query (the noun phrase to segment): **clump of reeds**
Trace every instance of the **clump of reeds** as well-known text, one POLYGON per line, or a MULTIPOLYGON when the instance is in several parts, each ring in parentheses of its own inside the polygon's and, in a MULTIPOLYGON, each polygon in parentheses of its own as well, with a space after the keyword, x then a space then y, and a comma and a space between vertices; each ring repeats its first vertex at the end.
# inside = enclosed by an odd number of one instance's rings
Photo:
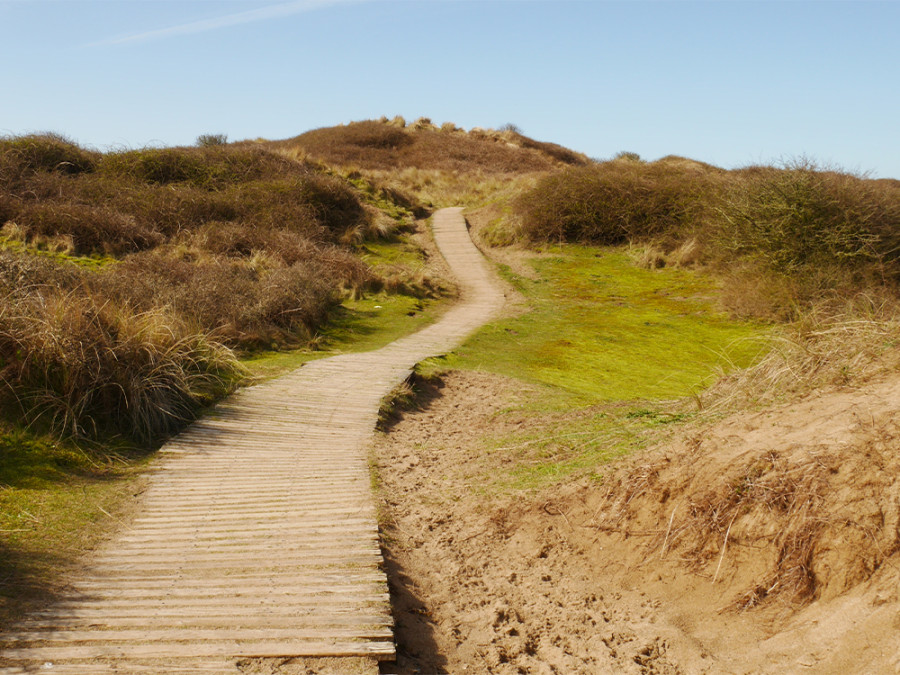
POLYGON ((161 311, 133 313, 113 304, 70 292, 34 292, 17 296, 8 295, 0 301, 0 374, 6 399, 17 401, 28 421, 44 423, 57 432, 78 437, 113 431, 145 444, 152 443, 179 429, 191 419, 198 408, 229 391, 243 373, 232 351, 203 333, 190 331, 174 317, 161 311))

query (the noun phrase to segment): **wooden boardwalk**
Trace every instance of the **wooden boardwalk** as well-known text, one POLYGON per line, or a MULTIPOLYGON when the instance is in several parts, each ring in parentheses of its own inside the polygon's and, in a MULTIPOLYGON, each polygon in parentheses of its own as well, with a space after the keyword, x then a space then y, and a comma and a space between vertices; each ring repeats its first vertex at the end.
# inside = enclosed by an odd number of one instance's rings
POLYGON ((81 576, 72 581, 69 594, 53 607, 34 613, 12 633, 0 634, 0 673, 237 673, 236 660, 249 657, 366 657, 391 661, 394 656, 392 622, 365 449, 376 424, 379 402, 421 359, 448 351, 497 312, 504 300, 490 269, 470 240, 460 209, 444 209, 434 216, 434 239, 461 283, 461 300, 437 323, 374 352, 336 356, 311 363, 284 377, 237 393, 164 447, 134 521, 92 556, 81 576))

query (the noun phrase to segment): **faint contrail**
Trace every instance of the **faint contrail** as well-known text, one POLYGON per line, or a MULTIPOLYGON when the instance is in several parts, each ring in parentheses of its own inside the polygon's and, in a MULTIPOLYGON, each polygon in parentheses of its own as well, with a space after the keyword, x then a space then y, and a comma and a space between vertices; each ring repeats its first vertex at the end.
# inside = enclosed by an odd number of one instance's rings
POLYGON ((227 27, 276 18, 305 12, 329 6, 354 2, 362 2, 366 0, 293 0, 246 11, 226 15, 219 17, 191 22, 174 26, 93 42, 86 46, 107 46, 152 41, 180 35, 194 34, 216 30, 227 27))

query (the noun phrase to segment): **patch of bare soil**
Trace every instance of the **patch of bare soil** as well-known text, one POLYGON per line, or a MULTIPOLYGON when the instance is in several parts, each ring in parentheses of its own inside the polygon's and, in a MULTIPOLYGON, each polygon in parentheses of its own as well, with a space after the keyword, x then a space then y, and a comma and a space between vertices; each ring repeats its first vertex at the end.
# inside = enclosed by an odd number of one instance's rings
POLYGON ((900 429, 893 413, 900 398, 900 378, 894 376, 869 383, 860 389, 822 392, 803 401, 752 414, 745 413, 686 430, 681 439, 621 462, 604 484, 582 480, 528 494, 497 494, 484 478, 509 470, 510 457, 484 450, 484 438, 530 423, 525 416, 505 412, 525 395, 521 383, 478 373, 449 373, 440 387, 426 393, 422 410, 408 413, 374 444, 382 487, 384 543, 397 625, 398 661, 385 672, 588 673, 880 673, 900 670, 900 495, 898 442, 900 429))

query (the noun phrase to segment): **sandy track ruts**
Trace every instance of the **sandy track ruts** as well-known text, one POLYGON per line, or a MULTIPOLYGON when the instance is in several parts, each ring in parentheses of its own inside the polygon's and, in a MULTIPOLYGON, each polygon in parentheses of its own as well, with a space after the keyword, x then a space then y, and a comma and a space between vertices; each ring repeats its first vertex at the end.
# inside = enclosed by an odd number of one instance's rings
POLYGON ((93 555, 80 576, 72 580, 67 595, 53 606, 34 613, 12 632, 1 635, 0 672, 165 672, 235 673, 238 657, 364 657, 391 660, 394 656, 392 622, 365 449, 375 426, 380 400, 405 377, 418 360, 450 350, 502 308, 504 298, 490 268, 469 237, 460 209, 445 209, 434 214, 433 227, 436 243, 459 280, 461 300, 433 325, 373 352, 343 355, 313 362, 279 379, 240 391, 165 446, 132 523, 93 555))

